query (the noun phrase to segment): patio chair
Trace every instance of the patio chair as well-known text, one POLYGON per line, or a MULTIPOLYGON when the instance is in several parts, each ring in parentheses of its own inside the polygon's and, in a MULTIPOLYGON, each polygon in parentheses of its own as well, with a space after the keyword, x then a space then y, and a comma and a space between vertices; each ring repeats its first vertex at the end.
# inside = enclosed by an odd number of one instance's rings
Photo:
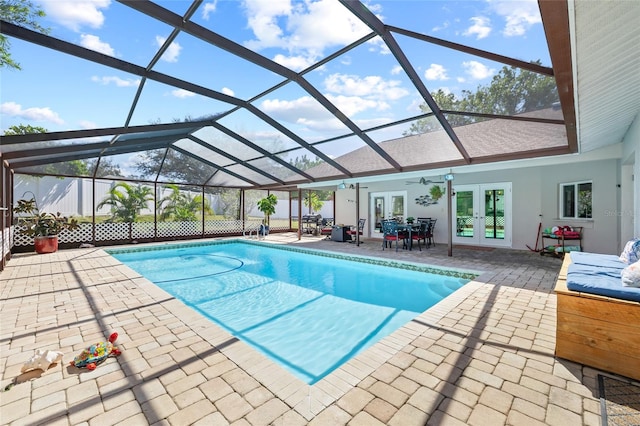
POLYGON ((419 224, 419 228, 411 233, 411 239, 413 244, 414 241, 418 243, 419 250, 421 251, 421 246, 420 241, 424 241, 425 247, 427 247, 427 232, 430 222, 422 221, 419 224))
POLYGON ((352 228, 346 231, 346 232, 351 238, 351 242, 355 242, 355 240, 357 235, 362 236, 363 234, 366 219, 359 219, 357 227, 350 227, 352 228))
POLYGON ((431 219, 427 227, 426 236, 426 241, 425 243, 429 248, 431 245, 435 246, 434 234, 434 230, 437 219, 431 219))
POLYGON ((325 240, 330 240, 333 229, 334 219, 332 218, 323 218, 321 223, 320 234, 320 235, 325 236, 325 240))
POLYGON ((396 249, 396 253, 398 250, 398 241, 401 240, 403 241, 403 248, 407 247, 406 246, 406 234, 399 231, 397 221, 393 220, 382 220, 383 236, 383 240, 382 245, 383 251, 389 243, 391 247, 392 241, 395 241, 396 249))

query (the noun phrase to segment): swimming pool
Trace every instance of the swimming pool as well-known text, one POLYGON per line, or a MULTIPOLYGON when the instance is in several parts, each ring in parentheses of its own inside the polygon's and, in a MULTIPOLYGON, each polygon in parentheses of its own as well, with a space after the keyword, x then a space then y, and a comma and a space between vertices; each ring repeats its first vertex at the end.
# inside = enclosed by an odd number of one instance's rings
POLYGON ((343 256, 328 252, 296 249, 238 240, 215 243, 175 244, 123 250, 112 249, 107 252, 189 306, 283 366, 308 384, 313 384, 368 347, 397 329, 474 278, 474 274, 458 271, 447 271, 422 265, 395 262, 365 257, 343 256))

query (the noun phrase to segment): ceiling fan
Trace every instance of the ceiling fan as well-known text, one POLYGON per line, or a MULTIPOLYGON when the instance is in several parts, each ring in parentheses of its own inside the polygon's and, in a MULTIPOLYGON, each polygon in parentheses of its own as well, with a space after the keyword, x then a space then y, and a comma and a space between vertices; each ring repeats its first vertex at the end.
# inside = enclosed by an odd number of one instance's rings
POLYGON ((418 181, 406 181, 406 183, 407 185, 412 184, 420 184, 424 185, 435 184, 441 184, 445 182, 443 181, 434 181, 423 177, 418 181))

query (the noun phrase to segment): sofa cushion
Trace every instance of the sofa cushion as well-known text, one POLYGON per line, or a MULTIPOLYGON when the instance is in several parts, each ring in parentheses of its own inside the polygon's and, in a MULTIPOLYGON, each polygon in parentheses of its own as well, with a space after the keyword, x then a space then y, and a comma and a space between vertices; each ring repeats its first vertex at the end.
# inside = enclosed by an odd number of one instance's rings
POLYGON ((594 266, 598 266, 612 268, 616 268, 620 270, 624 269, 628 265, 620 260, 620 256, 586 252, 571 252, 571 262, 574 264, 578 264, 594 266))
POLYGON ((621 277, 623 268, 577 264, 572 264, 568 266, 567 275, 567 288, 570 290, 593 294, 626 300, 640 302, 640 288, 623 286, 621 277))

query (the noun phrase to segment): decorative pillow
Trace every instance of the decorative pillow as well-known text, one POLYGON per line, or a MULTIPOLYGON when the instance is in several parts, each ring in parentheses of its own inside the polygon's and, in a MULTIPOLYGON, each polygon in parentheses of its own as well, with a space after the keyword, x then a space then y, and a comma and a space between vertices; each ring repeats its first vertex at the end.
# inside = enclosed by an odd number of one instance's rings
POLYGON ((635 239, 627 242, 620 256, 620 261, 625 262, 623 263, 631 264, 640 260, 640 239, 635 239))
POLYGON ((626 287, 640 287, 640 261, 636 261, 636 262, 624 268, 621 274, 622 285, 626 287))

